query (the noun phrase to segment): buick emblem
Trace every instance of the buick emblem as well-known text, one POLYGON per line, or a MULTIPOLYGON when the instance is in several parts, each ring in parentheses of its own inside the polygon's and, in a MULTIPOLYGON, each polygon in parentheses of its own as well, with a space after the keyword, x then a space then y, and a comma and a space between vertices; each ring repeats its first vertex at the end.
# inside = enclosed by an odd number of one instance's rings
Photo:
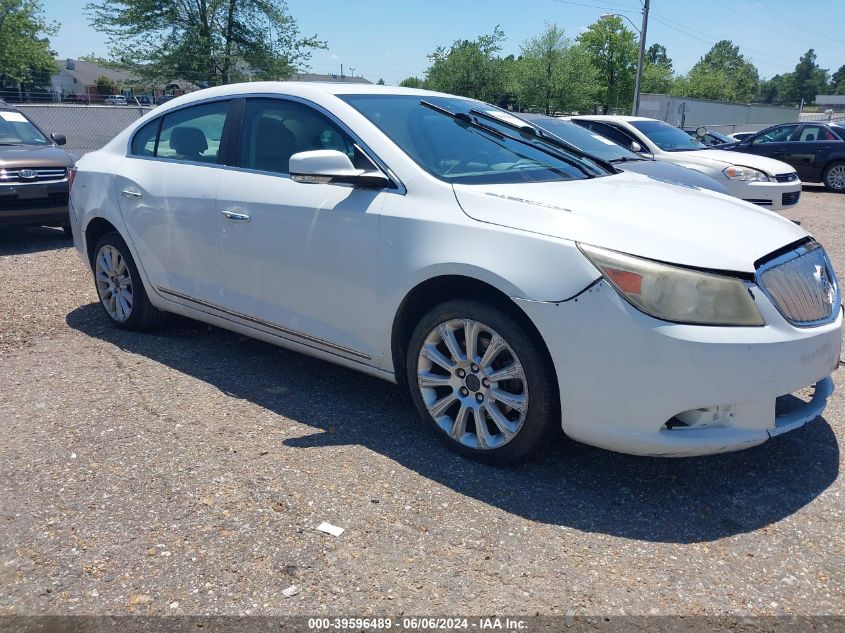
POLYGON ((822 294, 827 300, 828 304, 833 305, 835 298, 835 288, 830 278, 827 270, 825 266, 815 265, 816 270, 813 276, 818 284, 822 294))
POLYGON ((38 176, 38 172, 34 170, 30 169, 21 169, 18 174, 20 179, 25 180, 35 180, 38 176))

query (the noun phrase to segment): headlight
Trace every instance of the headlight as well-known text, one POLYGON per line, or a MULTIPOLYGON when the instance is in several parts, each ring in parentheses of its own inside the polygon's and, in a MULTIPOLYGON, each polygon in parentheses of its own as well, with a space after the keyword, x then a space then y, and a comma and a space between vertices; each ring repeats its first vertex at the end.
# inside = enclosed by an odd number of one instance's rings
POLYGON ((745 284, 739 279, 669 265, 579 243, 579 248, 621 295, 642 312, 659 319, 683 323, 715 325, 757 326, 763 325, 764 321, 745 284))
POLYGON ((763 171, 744 166, 734 165, 730 165, 723 170, 723 174, 730 180, 755 182, 760 181, 766 182, 770 181, 769 176, 763 171))

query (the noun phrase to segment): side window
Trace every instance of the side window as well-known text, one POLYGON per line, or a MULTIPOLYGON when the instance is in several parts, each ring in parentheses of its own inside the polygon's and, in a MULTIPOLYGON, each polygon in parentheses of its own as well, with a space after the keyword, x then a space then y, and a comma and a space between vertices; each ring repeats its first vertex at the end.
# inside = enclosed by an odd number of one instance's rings
POLYGON ((295 153, 314 150, 330 149, 345 153, 356 167, 363 169, 372 169, 372 163, 355 145, 353 140, 327 117, 313 108, 297 102, 280 99, 249 99, 246 104, 241 138, 240 157, 240 166, 245 168, 287 174, 289 170, 289 159, 295 153))
POLYGON ((783 125, 771 129, 754 137, 752 144, 758 144, 772 142, 787 142, 798 127, 795 125, 783 125))
POLYGON ((205 104, 187 108, 165 115, 163 119, 157 147, 156 156, 194 162, 217 163, 220 149, 220 145, 229 104, 228 101, 205 104))
POLYGON ((155 148, 158 132, 159 125, 161 121, 161 118, 156 118, 143 126, 135 135, 132 141, 131 154, 137 156, 144 156, 153 157, 155 154, 155 148))
POLYGON ((614 126, 599 122, 592 122, 591 127, 593 130, 618 144, 630 149, 630 146, 635 140, 633 137, 614 126))
POLYGON ((802 129, 800 134, 798 140, 802 142, 820 141, 835 140, 836 137, 824 126, 816 125, 805 125, 802 129))

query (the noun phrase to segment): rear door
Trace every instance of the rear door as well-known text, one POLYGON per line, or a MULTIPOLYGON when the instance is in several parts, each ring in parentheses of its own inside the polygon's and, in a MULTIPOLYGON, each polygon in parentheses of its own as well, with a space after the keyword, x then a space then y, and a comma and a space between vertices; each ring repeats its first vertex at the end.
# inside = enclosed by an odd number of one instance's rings
POLYGON ((168 298, 187 298, 215 303, 220 299, 220 274, 219 239, 221 223, 215 202, 225 150, 223 145, 224 129, 230 105, 230 100, 219 100, 181 108, 156 119, 140 129, 133 138, 129 155, 116 170, 115 181, 122 215, 127 226, 130 238, 139 256, 141 265, 155 290, 168 298))
POLYGON ((822 179, 821 172, 837 140, 835 135, 823 124, 803 124, 791 142, 787 143, 787 149, 786 156, 782 159, 795 167, 801 180, 812 182, 818 182, 822 179))

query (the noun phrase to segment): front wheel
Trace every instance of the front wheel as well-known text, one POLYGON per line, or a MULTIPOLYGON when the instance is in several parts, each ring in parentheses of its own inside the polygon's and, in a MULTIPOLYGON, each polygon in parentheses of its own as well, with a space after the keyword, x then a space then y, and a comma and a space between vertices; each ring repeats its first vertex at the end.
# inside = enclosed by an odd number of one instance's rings
POLYGON ((525 458, 560 426, 557 389, 552 373, 536 340, 504 310, 481 302, 457 300, 438 305, 423 317, 411 336, 407 360, 408 387, 418 411, 439 438, 460 453, 484 462, 501 464, 525 458))
POLYGON ((840 193, 845 192, 845 162, 839 161, 828 166, 825 170, 823 176, 823 184, 828 191, 840 193))
POLYGON ((147 330, 159 324, 165 315, 151 304, 144 288, 137 268, 126 244, 117 232, 109 232, 102 236, 96 245, 93 266, 95 283, 101 306, 112 323, 120 328, 130 330, 147 330))

